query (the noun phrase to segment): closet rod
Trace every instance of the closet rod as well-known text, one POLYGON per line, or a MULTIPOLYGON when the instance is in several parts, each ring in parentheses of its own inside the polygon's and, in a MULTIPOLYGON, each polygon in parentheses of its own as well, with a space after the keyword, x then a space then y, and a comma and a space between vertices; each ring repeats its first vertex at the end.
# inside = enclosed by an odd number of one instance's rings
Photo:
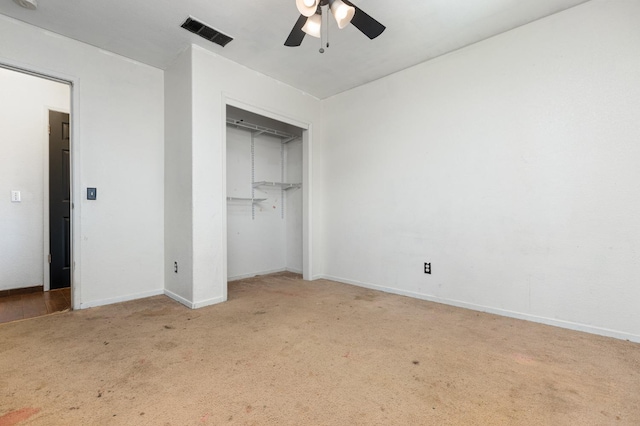
POLYGON ((300 137, 284 132, 262 126, 257 125, 243 121, 227 118, 226 121, 227 125, 239 127, 247 129, 253 132, 266 133, 280 138, 284 140, 283 143, 288 143, 299 138, 300 137))

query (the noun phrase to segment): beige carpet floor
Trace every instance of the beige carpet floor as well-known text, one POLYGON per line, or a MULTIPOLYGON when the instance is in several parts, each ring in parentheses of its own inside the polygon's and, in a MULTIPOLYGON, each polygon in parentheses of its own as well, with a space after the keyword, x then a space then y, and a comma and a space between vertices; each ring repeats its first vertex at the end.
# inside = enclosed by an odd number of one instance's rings
POLYGON ((640 345, 383 293, 327 281, 305 282, 292 274, 278 274, 230 283, 228 303, 192 311, 164 296, 0 325, 0 425, 473 425, 640 425, 640 345))

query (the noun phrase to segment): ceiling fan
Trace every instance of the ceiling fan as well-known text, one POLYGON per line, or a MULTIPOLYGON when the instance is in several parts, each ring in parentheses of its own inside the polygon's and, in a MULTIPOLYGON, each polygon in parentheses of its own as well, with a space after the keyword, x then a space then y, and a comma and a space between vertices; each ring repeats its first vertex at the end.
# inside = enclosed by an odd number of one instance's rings
MULTIPOLYGON (((326 5, 333 15, 340 29, 342 29, 350 23, 353 25, 370 39, 376 38, 384 31, 386 27, 363 11, 348 0, 296 0, 296 5, 301 14, 284 44, 285 46, 294 47, 300 46, 306 34, 310 35, 317 38, 321 38, 323 8, 327 10, 326 5)), ((322 54, 324 49, 319 49, 322 54)))

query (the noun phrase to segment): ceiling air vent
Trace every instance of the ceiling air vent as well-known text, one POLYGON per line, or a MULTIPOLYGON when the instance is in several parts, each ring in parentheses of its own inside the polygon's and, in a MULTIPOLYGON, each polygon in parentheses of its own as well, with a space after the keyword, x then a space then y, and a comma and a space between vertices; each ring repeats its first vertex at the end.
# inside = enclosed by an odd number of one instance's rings
POLYGON ((190 17, 180 26, 189 31, 202 37, 223 47, 231 41, 234 39, 190 17))

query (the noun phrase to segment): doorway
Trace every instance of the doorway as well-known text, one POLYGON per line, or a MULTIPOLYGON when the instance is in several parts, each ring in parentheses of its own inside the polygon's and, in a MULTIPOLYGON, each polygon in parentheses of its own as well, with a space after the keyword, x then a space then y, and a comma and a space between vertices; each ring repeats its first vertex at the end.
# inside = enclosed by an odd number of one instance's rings
POLYGON ((3 305, 2 311, 10 315, 3 315, 0 321, 27 318, 71 308, 71 252, 71 153, 71 83, 16 67, 0 64, 0 91, 3 95, 0 105, 0 127, 7 130, 0 143, 3 153, 0 163, 0 232, 3 236, 0 242, 0 301, 3 305), (49 261, 50 243, 61 238, 50 235, 50 231, 60 227, 51 225, 50 205, 55 209, 49 183, 56 180, 58 189, 63 193, 67 207, 61 235, 62 245, 63 279, 52 278, 49 261), (60 150, 60 155, 66 156, 66 160, 56 161, 59 165, 56 179, 51 177, 49 129, 50 112, 54 112, 64 119, 57 125, 51 126, 52 130, 60 129, 61 142, 66 145, 66 150, 60 150))
POLYGON ((226 230, 225 275, 227 283, 258 275, 273 274, 292 274, 307 281, 311 277, 310 248, 310 162, 310 125, 228 98, 225 103, 225 135, 224 154, 226 213, 224 221, 226 230))

